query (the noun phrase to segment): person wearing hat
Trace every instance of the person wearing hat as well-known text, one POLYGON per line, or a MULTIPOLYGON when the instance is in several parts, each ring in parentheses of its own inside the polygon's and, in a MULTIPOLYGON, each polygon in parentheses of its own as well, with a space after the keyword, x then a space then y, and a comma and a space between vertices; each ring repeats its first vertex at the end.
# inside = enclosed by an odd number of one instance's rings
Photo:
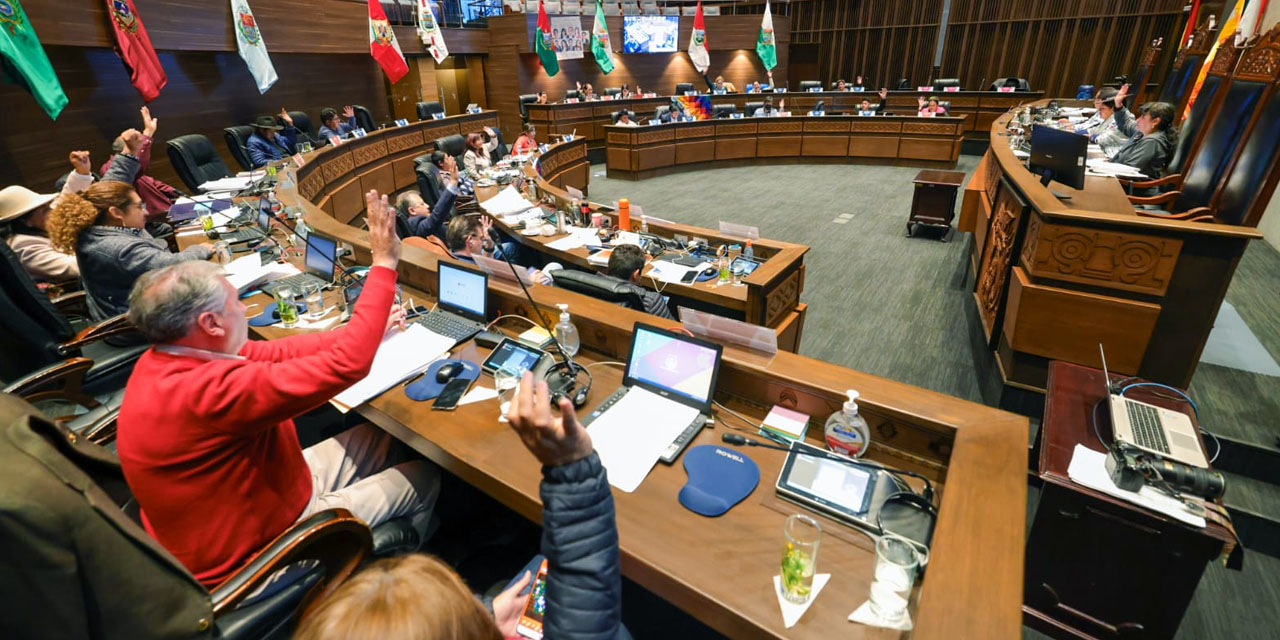
POLYGON ((298 133, 289 114, 283 108, 277 117, 286 124, 282 127, 277 122, 276 117, 265 115, 258 116, 251 125, 256 130, 249 138, 246 146, 253 168, 260 168, 280 159, 291 156, 294 152, 298 133))

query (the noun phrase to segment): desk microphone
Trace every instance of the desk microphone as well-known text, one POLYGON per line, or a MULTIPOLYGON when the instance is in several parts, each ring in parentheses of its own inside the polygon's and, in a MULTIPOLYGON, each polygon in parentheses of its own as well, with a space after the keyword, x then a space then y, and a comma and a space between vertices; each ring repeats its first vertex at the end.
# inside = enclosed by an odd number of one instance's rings
MULTIPOLYGON (((932 501, 934 491, 930 480, 923 475, 912 471, 891 468, 866 460, 856 460, 822 451, 804 452, 800 454, 827 459, 857 467, 865 467, 893 474, 900 477, 905 476, 913 477, 923 481, 925 487, 922 496, 926 501, 932 501)), ((722 436, 722 442, 734 445, 745 445, 791 452, 793 448, 770 444, 748 438, 738 434, 725 432, 722 436)))

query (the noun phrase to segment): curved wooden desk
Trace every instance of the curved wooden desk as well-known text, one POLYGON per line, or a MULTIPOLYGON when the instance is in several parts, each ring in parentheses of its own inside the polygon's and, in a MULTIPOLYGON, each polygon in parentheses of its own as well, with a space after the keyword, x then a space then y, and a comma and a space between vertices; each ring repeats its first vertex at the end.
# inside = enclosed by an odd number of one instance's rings
POLYGON ((1163 220, 1138 216, 1115 178, 1087 176, 1083 191, 1052 182, 1053 190, 1071 197, 1060 201, 1012 154, 1007 135, 1008 113, 991 125, 989 150, 966 187, 959 229, 975 233, 970 265, 974 272, 977 314, 1005 384, 1043 394, 1050 360, 1060 360, 1099 368, 1099 342, 1104 345, 1110 371, 1187 388, 1238 261, 1249 241, 1262 235, 1254 228, 1163 220))
POLYGON ((606 126, 606 160, 609 178, 641 179, 674 171, 698 169, 716 165, 771 164, 789 162, 875 162, 954 167, 959 154, 963 131, 961 118, 921 118, 913 115, 868 117, 850 116, 803 116, 706 120, 632 127, 606 126))
MULTIPOLYGON (((925 473, 942 484, 940 513, 928 573, 913 605, 914 639, 985 638, 1013 640, 1020 637, 1026 488, 1026 418, 783 351, 771 357, 726 345, 715 397, 759 420, 775 402, 813 416, 811 439, 818 437, 824 417, 840 407, 847 387, 861 391, 860 410, 877 436, 868 456, 884 463, 925 473)), ((731 638, 827 638, 834 632, 853 638, 901 637, 845 621, 849 612, 867 597, 875 553, 865 537, 827 534, 820 554, 819 571, 834 573, 830 582, 795 628, 783 628, 771 581, 777 570, 784 513, 768 504, 774 500, 770 484, 785 457, 780 451, 743 450, 761 466, 762 486, 723 517, 708 519, 676 506, 676 495, 686 479, 682 467, 658 465, 635 493, 616 493, 623 571, 631 579, 731 638)), ((534 521, 540 520, 540 468, 509 428, 496 421, 493 402, 465 406, 445 418, 412 401, 398 387, 357 408, 359 412, 424 455, 534 521)), ((409 185, 413 179, 393 166, 429 148, 391 145, 390 138, 412 133, 401 129, 373 132, 364 140, 310 154, 304 167, 284 170, 299 187, 282 182, 275 191, 284 206, 302 208, 308 227, 353 246, 355 263, 370 263, 368 232, 351 225, 361 214, 333 200, 356 181, 363 189, 374 186, 389 166, 391 185, 409 185), (370 149, 387 149, 380 161, 370 149), (313 203, 307 193, 318 196, 325 206, 313 203)), ((502 315, 539 315, 554 323, 557 303, 571 303, 584 346, 580 356, 586 362, 625 359, 634 323, 653 317, 554 287, 532 286, 533 310, 515 283, 490 279, 490 302, 502 315)), ((398 271, 404 285, 434 294, 439 255, 405 245, 398 271)), ((617 388, 620 372, 598 366, 587 406, 595 406, 617 388)), ((700 433, 694 445, 718 443, 723 426, 700 433)), ((468 127, 471 119, 430 125, 468 127)), ((543 180, 541 189, 556 188, 543 180)))

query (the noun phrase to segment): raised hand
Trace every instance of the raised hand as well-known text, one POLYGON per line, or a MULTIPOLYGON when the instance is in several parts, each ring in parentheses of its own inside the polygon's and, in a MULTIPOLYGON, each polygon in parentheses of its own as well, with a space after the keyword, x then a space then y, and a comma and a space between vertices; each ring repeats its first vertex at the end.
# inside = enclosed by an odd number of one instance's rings
POLYGON ((91 173, 90 155, 89 151, 79 150, 81 151, 71 151, 69 154, 69 160, 75 171, 80 174, 87 175, 91 173))
POLYGON ((292 126, 294 124, 292 118, 282 106, 279 116, 288 126, 292 126))
POLYGON ((369 231, 373 266, 382 266, 395 269, 399 261, 401 250, 401 242, 395 230, 395 214, 385 195, 380 196, 375 189, 366 193, 367 219, 369 231))
POLYGON ((887 100, 888 92, 887 88, 881 88, 878 93, 882 101, 887 100))
POLYGON ((342 113, 342 117, 349 120, 355 116, 355 113, 352 106, 348 105, 343 107, 342 113))
POLYGON ((144 106, 140 110, 144 127, 143 134, 148 137, 153 137, 158 127, 158 119, 152 117, 148 107, 144 106))
POLYGON ((926 98, 922 96, 918 96, 918 107, 920 111, 926 108, 927 102, 926 98))
POLYGON ((125 145, 126 151, 132 155, 137 155, 139 149, 143 141, 143 134, 137 130, 130 128, 121 133, 121 137, 125 145))
POLYGON ((496 133, 494 131, 491 127, 486 126, 482 129, 492 138, 496 137, 496 133))
POLYGON ((1130 85, 1126 83, 1127 84, 1122 85, 1114 99, 1114 105, 1116 109, 1124 108, 1124 101, 1128 96, 1130 85))
POLYGON ((577 419, 572 402, 567 397, 559 401, 560 417, 552 418, 548 386, 545 381, 534 382, 531 372, 525 372, 515 398, 511 402, 507 417, 509 423, 519 436, 526 447, 544 466, 559 466, 571 463, 590 455, 594 449, 589 434, 577 419))
POLYGON ((445 169, 449 175, 450 179, 453 184, 458 184, 458 170, 456 158, 450 154, 446 154, 443 164, 445 169))

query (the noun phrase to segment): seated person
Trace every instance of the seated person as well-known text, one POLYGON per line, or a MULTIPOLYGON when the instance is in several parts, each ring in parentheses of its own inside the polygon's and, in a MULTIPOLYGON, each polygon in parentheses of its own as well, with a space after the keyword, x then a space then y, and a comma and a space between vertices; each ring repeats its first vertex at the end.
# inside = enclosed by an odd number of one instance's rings
POLYGON ((616 279, 632 283, 643 303, 645 312, 665 318, 674 320, 675 318, 668 308, 665 298, 655 291, 643 287, 638 284, 641 274, 646 262, 646 255, 640 247, 632 244, 622 244, 614 247, 611 252, 607 268, 607 274, 616 279))
MULTIPOLYGON (((725 81, 722 75, 718 75, 713 83, 707 83, 712 93, 736 93, 737 89, 733 83, 725 81)), ((704 80, 706 77, 704 74, 704 80)))
POLYGON ((946 116, 946 109, 941 106, 937 97, 929 97, 927 100, 923 95, 918 98, 918 116, 923 117, 946 116))
MULTIPOLYGON (((542 465, 542 551, 548 562, 543 638, 552 639, 599 638, 603 640, 630 637, 621 624, 621 578, 615 508, 607 476, 585 428, 578 422, 570 400, 560 400, 558 417, 553 417, 547 384, 526 373, 507 415, 508 422, 542 465)), ((359 640, 389 638, 518 638, 516 627, 526 600, 520 593, 535 577, 528 572, 492 600, 492 614, 479 599, 472 595, 459 575, 437 557, 418 554, 378 560, 340 586, 300 621, 294 640, 359 640)))
POLYGON ((620 94, 618 95, 619 99, 628 99, 633 97, 634 95, 626 82, 621 87, 620 94))
POLYGON ((48 233, 54 249, 75 254, 92 319, 97 322, 128 311, 130 290, 139 277, 151 270, 183 262, 208 259, 214 251, 210 243, 201 243, 176 254, 171 252, 164 241, 155 239, 144 229, 146 206, 132 186, 124 182, 105 181, 94 184, 80 194, 65 194, 53 209, 48 222, 48 233))
POLYGON ((836 84, 834 90, 837 91, 848 91, 849 89, 848 85, 843 79, 839 79, 836 84))
POLYGON ((402 238, 413 236, 422 237, 435 236, 445 241, 445 229, 454 212, 454 206, 458 196, 456 163, 452 156, 445 155, 446 170, 451 174, 451 178, 442 190, 439 198, 434 205, 426 204, 423 195, 416 191, 409 191, 401 194, 396 201, 396 223, 397 235, 402 238))
POLYGON ((352 131, 359 127, 352 107, 348 105, 343 107, 340 121, 338 111, 332 108, 326 108, 321 111, 321 126, 318 133, 325 140, 331 137, 343 138, 352 131))
POLYGON ((513 146, 512 151, 512 155, 525 155, 535 152, 538 148, 538 143, 536 139, 536 126, 532 123, 526 123, 522 129, 522 134, 518 137, 513 146))
POLYGON ((1129 85, 1124 85, 1114 98, 1114 117, 1117 129, 1123 135, 1128 137, 1127 142, 1118 149, 1111 161, 1134 167, 1150 178, 1155 179, 1161 176, 1177 145, 1178 133, 1173 124, 1176 106, 1165 102, 1149 102, 1139 106, 1139 115, 1136 121, 1125 107, 1123 101, 1127 96, 1129 85))
POLYGON ((626 110, 619 111, 618 121, 614 123, 619 126, 634 127, 638 126, 637 122, 633 120, 630 112, 626 110))
POLYGON ((860 101, 857 115, 862 116, 873 116, 883 114, 885 105, 887 101, 887 89, 882 88, 879 93, 880 101, 873 106, 868 98, 864 98, 860 101))
MULTIPOLYGON (((158 125, 158 119, 152 118, 148 108, 144 106, 141 110, 144 127, 141 142, 133 152, 139 163, 135 178, 131 182, 147 207, 148 219, 148 230, 155 234, 162 231, 172 232, 172 228, 165 223, 169 209, 182 194, 178 189, 147 174, 154 138, 158 125)), ((119 136, 113 141, 112 154, 100 169, 104 180, 112 180, 110 166, 114 161, 115 155, 125 152, 126 148, 123 137, 119 136)))
POLYGON ((278 117, 286 123, 283 127, 277 124, 276 117, 265 115, 258 116, 252 124, 256 131, 247 139, 246 148, 253 168, 260 168, 293 154, 299 134, 286 110, 282 109, 278 117))
POLYGON ((489 235, 493 223, 485 214, 459 216, 452 218, 447 224, 445 242, 454 257, 461 261, 472 264, 476 263, 472 256, 485 254, 491 251, 494 259, 502 259, 504 254, 516 262, 515 256, 518 252, 518 245, 512 241, 503 242, 502 246, 494 247, 489 235))
POLYGON ((499 142, 498 137, 492 128, 486 126, 482 131, 475 131, 467 135, 465 142, 466 150, 463 157, 464 169, 474 175, 489 169, 492 165, 491 153, 498 148, 499 142))
POLYGON ((534 104, 548 104, 548 97, 546 91, 539 91, 537 94, 537 100, 534 104))
POLYGON ((865 81, 863 76, 859 74, 860 75, 856 75, 854 80, 849 86, 848 84, 848 89, 852 91, 861 91, 866 90, 866 85, 869 84, 865 81))
POLYGON ((746 93, 762 93, 762 85, 758 80, 750 83, 746 86, 746 93))
POLYGON ((580 84, 578 87, 582 95, 582 100, 598 100, 599 96, 594 91, 593 84, 587 83, 585 84, 580 84))
POLYGON ((779 101, 779 106, 775 110, 773 102, 773 96, 768 96, 761 107, 757 108, 753 116, 756 117, 770 117, 779 115, 781 111, 785 110, 785 98, 779 101))
POLYGON ((1104 88, 1095 96, 1094 105, 1097 110, 1093 116, 1072 128, 1078 133, 1089 136, 1091 141, 1099 145, 1103 154, 1112 159, 1119 150, 1128 142, 1128 138, 1117 129, 1115 115, 1114 99, 1118 91, 1112 88, 1104 88))
POLYGON ((118 418, 117 448, 123 473, 139 505, 145 530, 207 587, 217 586, 274 538, 301 519, 328 508, 346 508, 371 527, 398 516, 409 516, 424 539, 439 487, 438 468, 423 460, 394 464, 391 436, 367 423, 303 450, 292 419, 321 405, 368 374, 385 333, 404 324, 404 311, 394 304, 400 243, 394 232, 394 216, 385 198, 366 193, 373 261, 350 322, 341 328, 268 341, 249 340, 245 305, 215 264, 203 262, 180 264, 153 271, 140 278, 130 294, 129 320, 155 345, 140 357, 127 385, 118 418))

